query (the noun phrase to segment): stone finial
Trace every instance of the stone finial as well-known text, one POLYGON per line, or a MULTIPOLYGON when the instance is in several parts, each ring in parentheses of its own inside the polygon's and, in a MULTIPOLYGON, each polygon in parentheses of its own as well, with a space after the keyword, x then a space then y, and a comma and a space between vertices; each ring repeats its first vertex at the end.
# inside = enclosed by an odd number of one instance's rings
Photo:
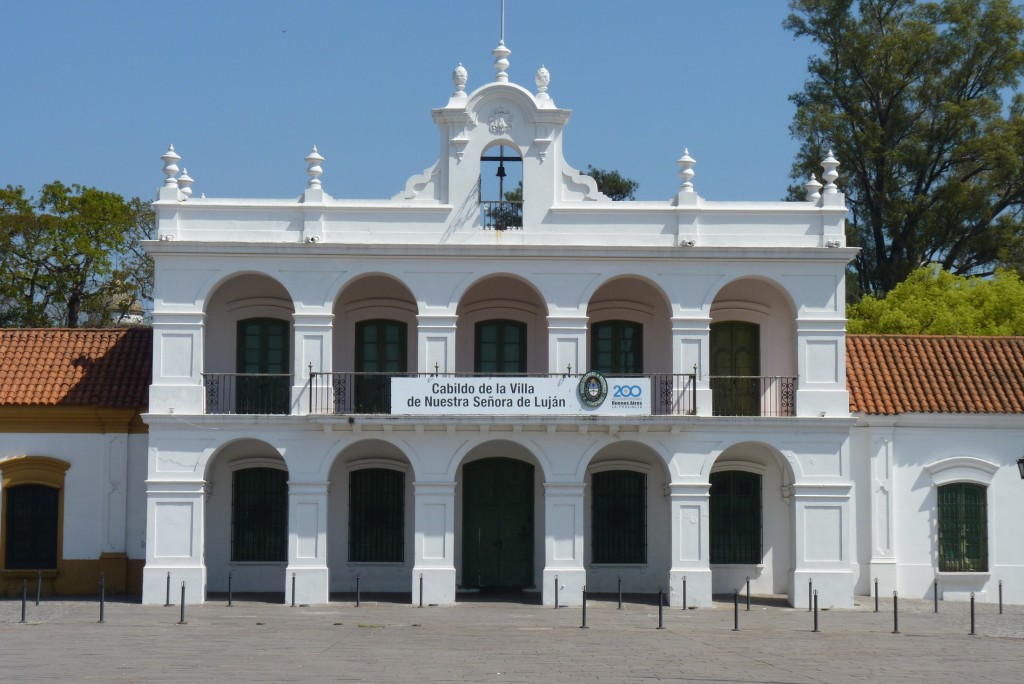
POLYGON ((822 184, 817 180, 815 174, 812 173, 809 181, 805 184, 806 196, 806 200, 810 202, 816 202, 820 199, 821 195, 822 184))
POLYGON ((826 194, 834 194, 838 192, 838 188, 835 183, 839 175, 836 169, 840 164, 834 157, 831 148, 827 154, 826 158, 822 160, 820 164, 824 170, 821 178, 826 181, 823 192, 826 194))
POLYGON ((455 96, 457 96, 464 93, 468 79, 468 73, 464 66, 460 62, 453 72, 452 77, 456 90, 455 96))
POLYGON ((305 159, 307 166, 307 173, 310 178, 307 187, 309 189, 321 189, 320 175, 324 172, 320 164, 324 161, 324 157, 319 154, 316 146, 314 145, 311 152, 305 159))
POLYGON ((683 155, 676 161, 680 169, 679 174, 682 181, 680 192, 694 192, 692 180, 695 174, 692 167, 697 163, 688 153, 688 148, 684 148, 683 155))
POLYGON ((194 181, 188 174, 187 168, 184 168, 181 175, 177 178, 177 185, 180 191, 186 200, 190 198, 193 192, 191 187, 194 181))
POLYGON ((166 177, 163 186, 170 188, 175 188, 179 186, 176 179, 179 169, 177 163, 182 158, 174 150, 173 145, 170 145, 167 151, 160 157, 164 162, 163 171, 166 177))
POLYGON ((550 73, 543 64, 536 73, 535 78, 535 82, 538 94, 545 94, 547 93, 550 80, 550 73))
POLYGON ((498 46, 492 50, 492 55, 496 58, 493 65, 496 71, 495 81, 499 82, 506 83, 509 81, 507 70, 510 64, 508 58, 511 54, 511 50, 506 47, 503 40, 500 40, 498 46))

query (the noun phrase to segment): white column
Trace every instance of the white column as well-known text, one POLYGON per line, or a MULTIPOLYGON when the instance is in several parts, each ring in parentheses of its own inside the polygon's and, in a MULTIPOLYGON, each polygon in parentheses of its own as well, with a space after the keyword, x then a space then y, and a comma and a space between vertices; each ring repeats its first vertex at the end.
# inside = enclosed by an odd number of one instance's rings
POLYGON ((167 577, 170 572, 170 601, 177 606, 181 597, 181 586, 184 581, 186 603, 203 603, 206 595, 206 571, 204 555, 204 521, 205 485, 203 481, 147 480, 147 528, 146 563, 143 574, 143 604, 164 604, 166 599, 167 577))
POLYGON ((201 312, 175 313, 153 312, 153 379, 149 396, 149 413, 204 414, 205 393, 202 380, 203 364, 203 332, 205 315, 201 312))
POLYGON ((587 337, 588 318, 584 313, 568 316, 548 316, 549 364, 549 373, 566 373, 571 366, 572 373, 583 373, 587 371, 589 362, 586 343, 587 337))
POLYGON ((709 495, 710 485, 706 483, 674 484, 669 485, 671 525, 671 566, 668 579, 670 604, 682 607, 683 579, 686 578, 686 607, 707 607, 712 605, 712 579, 709 561, 709 495))
POLYGON ((677 386, 677 406, 695 409, 697 415, 712 415, 711 392, 708 379, 709 367, 709 352, 710 318, 703 316, 698 317, 675 317, 671 318, 673 354, 673 374, 696 374, 696 407, 690 406, 693 401, 693 393, 689 386, 677 386))
POLYGON ((423 373, 450 373, 455 372, 455 344, 457 316, 453 314, 421 314, 417 316, 418 352, 419 365, 418 372, 423 373))
POLYGON ((289 518, 288 563, 285 588, 286 604, 292 601, 292 584, 294 575, 295 602, 305 604, 326 604, 329 600, 329 573, 327 561, 327 536, 328 482, 303 482, 289 481, 289 518))
MULTIPOLYGON (((333 313, 295 313, 293 317, 294 358, 292 392, 292 413, 303 415, 311 412, 311 395, 313 391, 310 372, 330 373, 332 369, 332 333, 333 313)), ((312 398, 312 413, 329 413, 333 411, 331 384, 328 377, 317 383, 318 391, 312 398)))
POLYGON ((456 582, 456 572, 454 560, 455 482, 414 482, 415 512, 415 560, 412 579, 412 604, 435 605, 453 604, 455 600, 456 582))
POLYGON ((854 526, 850 518, 850 503, 852 484, 797 484, 793 486, 794 530, 793 539, 795 563, 790 591, 790 602, 797 608, 808 608, 808 581, 812 580, 813 589, 818 591, 820 608, 853 608, 854 583, 850 540, 854 526))
POLYGON ((584 564, 584 525, 585 515, 584 499, 585 483, 545 483, 545 564, 543 572, 542 600, 544 605, 555 606, 555 585, 557 576, 559 605, 578 605, 582 603, 582 590, 586 582, 586 570, 584 564))

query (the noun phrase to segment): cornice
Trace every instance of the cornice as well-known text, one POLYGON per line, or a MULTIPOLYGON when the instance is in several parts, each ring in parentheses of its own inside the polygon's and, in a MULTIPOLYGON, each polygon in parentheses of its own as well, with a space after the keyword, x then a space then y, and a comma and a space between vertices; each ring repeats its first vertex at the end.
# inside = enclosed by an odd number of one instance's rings
POLYGON ((142 422, 139 411, 131 409, 110 409, 91 406, 51 406, 0 406, 0 433, 52 433, 67 434, 78 433, 101 434, 144 434, 148 432, 147 426, 142 422))

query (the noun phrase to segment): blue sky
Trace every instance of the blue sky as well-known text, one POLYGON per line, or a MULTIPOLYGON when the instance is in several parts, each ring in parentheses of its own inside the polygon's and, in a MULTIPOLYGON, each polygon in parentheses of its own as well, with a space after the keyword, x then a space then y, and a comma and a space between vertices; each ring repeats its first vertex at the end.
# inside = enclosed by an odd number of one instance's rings
MULTIPOLYGON (((28 0, 3 4, 4 33, 0 53, 5 73, 0 115, 0 185, 23 185, 33 195, 43 183, 60 179, 151 200, 162 181, 160 156, 172 142, 195 181, 194 191, 212 197, 295 197, 306 187, 304 158, 314 143, 325 157, 323 189, 338 198, 386 198, 403 189, 406 178, 433 164, 440 144, 430 110, 444 105, 453 89, 450 72, 461 61, 469 71, 469 90, 493 79, 491 51, 499 39, 499 0, 376 0, 157 2, 28 0)), ((569 163, 614 169, 640 182, 639 199, 665 199, 675 194, 679 184, 675 161, 686 146, 696 161, 694 184, 699 194, 711 200, 775 200, 784 197, 796 145, 787 132, 794 110, 787 96, 803 87, 808 57, 816 46, 781 29, 789 4, 782 0, 507 0, 505 39, 511 51, 510 80, 534 90, 533 75, 542 63, 551 71, 550 93, 558 106, 574 110, 563 141, 569 163)))

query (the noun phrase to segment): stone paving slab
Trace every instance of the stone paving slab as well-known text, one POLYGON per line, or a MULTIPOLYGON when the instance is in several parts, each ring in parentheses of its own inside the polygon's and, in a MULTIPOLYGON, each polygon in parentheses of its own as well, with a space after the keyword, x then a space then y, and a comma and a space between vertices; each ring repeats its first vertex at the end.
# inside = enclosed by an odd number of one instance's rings
POLYGON ((739 631, 734 631, 733 604, 724 602, 699 611, 665 607, 659 631, 657 605, 628 603, 619 611, 615 601, 590 601, 587 613, 588 629, 581 629, 582 610, 502 602, 462 602, 455 606, 423 608, 379 601, 294 607, 257 601, 215 602, 186 607, 186 624, 179 624, 180 608, 108 600, 101 625, 97 598, 67 601, 45 600, 37 607, 29 600, 23 625, 20 600, 0 601, 0 680, 24 682, 88 681, 159 682, 714 682, 721 684, 740 682, 1019 682, 1024 638, 1024 606, 1007 606, 1001 616, 995 604, 976 605, 976 636, 970 636, 969 604, 941 601, 938 615, 929 601, 900 601, 899 634, 894 634, 891 598, 875 613, 870 598, 855 609, 820 611, 818 633, 813 632, 812 612, 755 604, 748 613, 741 598, 739 631))

